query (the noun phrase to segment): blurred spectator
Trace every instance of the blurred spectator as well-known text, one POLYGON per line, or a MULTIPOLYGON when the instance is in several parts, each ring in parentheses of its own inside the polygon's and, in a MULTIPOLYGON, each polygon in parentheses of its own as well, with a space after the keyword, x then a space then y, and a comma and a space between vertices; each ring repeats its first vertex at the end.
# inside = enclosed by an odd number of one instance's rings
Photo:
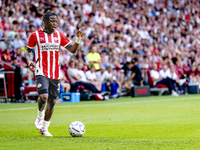
MULTIPOLYGON (((169 69, 167 65, 168 64, 164 64, 163 63, 162 68, 159 72, 159 76, 162 78, 166 78, 167 77, 169 73, 167 73, 171 71, 169 69)), ((176 78, 178 76, 176 74, 176 77, 174 76, 172 77, 176 78)))
POLYGON ((81 81, 79 80, 83 77, 79 74, 78 75, 78 71, 75 67, 75 60, 73 59, 72 58, 69 62, 69 66, 67 70, 68 75, 70 80, 71 80, 72 83, 74 83, 78 81, 81 81))
MULTIPOLYGON (((75 60, 73 59, 72 58, 69 62, 69 66, 67 70, 68 76, 72 83, 81 82, 81 84, 83 83, 87 83, 89 84, 84 84, 84 86, 86 86, 90 88, 92 86, 92 89, 96 88, 96 90, 101 91, 101 86, 102 86, 101 84, 103 83, 99 82, 98 82, 95 80, 88 82, 89 81, 84 79, 86 79, 85 75, 83 71, 81 71, 82 65, 80 62, 78 66, 79 70, 75 68, 75 60), (89 85, 90 84, 91 84, 93 85, 89 85)), ((93 69, 95 70, 94 66, 93 69)))
POLYGON ((146 85, 145 81, 143 79, 142 74, 138 66, 138 59, 135 57, 134 57, 129 65, 130 71, 131 69, 131 74, 129 78, 125 81, 124 86, 127 90, 131 90, 132 84, 135 85, 142 85, 140 86, 146 85))
MULTIPOLYGON (((172 0, 164 1, 155 0, 135 1, 131 0, 127 1, 116 1, 94 0, 86 1, 76 0, 41 1, 37 0, 31 1, 7 1, 1 1, 0 12, 0 48, 5 49, 10 48, 16 51, 20 51, 16 48, 24 47, 25 41, 27 41, 30 33, 38 29, 42 26, 42 16, 45 12, 50 11, 55 12, 59 16, 58 30, 62 30, 71 41, 75 38, 73 30, 78 29, 82 29, 86 34, 80 46, 81 51, 76 54, 76 61, 84 63, 84 68, 90 68, 91 64, 95 66, 95 70, 99 70, 101 66, 107 67, 111 65, 117 78, 121 82, 123 78, 123 74, 127 76, 128 70, 126 63, 130 63, 133 57, 137 57, 139 62, 139 68, 142 69, 142 76, 147 82, 147 70, 151 68, 152 64, 156 63, 159 71, 163 63, 174 63, 175 72, 178 79, 187 76, 192 80, 197 81, 194 76, 194 69, 193 64, 200 65, 200 9, 200 1, 192 0, 186 0, 176 1, 172 0), (116 70, 120 65, 120 69, 116 70), (91 47, 91 52, 89 53, 91 47)), ((72 55, 67 52, 61 51, 60 61, 62 66, 67 66, 72 55)), ((1 53, 1 59, 10 62, 12 57, 6 53, 1 53)), ((17 52, 18 57, 20 57, 19 53, 17 52)))
POLYGON ((83 63, 79 62, 77 65, 78 73, 81 77, 80 81, 87 82, 88 82, 86 78, 86 76, 83 70, 82 71, 83 67, 83 63))
POLYGON ((188 73, 188 77, 189 75, 190 82, 197 82, 196 69, 196 65, 194 62, 193 64, 190 71, 188 73))
POLYGON ((76 57, 77 61, 82 63, 85 64, 85 58, 84 51, 82 50, 78 50, 77 53, 76 57))
POLYGON ((169 88, 169 92, 170 92, 172 96, 179 96, 179 95, 176 91, 174 84, 175 84, 175 81, 171 79, 168 77, 165 78, 160 76, 158 71, 157 70, 157 64, 155 63, 153 64, 153 68, 150 72, 150 74, 154 82, 153 83, 154 86, 158 85, 156 84, 161 84, 165 85, 169 88))
POLYGON ((20 40, 20 35, 18 34, 16 35, 15 36, 15 40, 13 41, 14 49, 21 48, 21 47, 25 47, 25 43, 21 38, 20 40))
MULTIPOLYGON (((113 73, 113 70, 111 66, 108 66, 105 72, 104 73, 104 81, 107 81, 111 83, 111 85, 113 81, 114 82, 118 85, 119 89, 120 91, 122 87, 120 81, 119 83, 119 79, 118 81, 116 77, 113 73)), ((107 86, 109 86, 108 83, 107 86)))
POLYGON ((98 70, 100 69, 101 57, 99 53, 97 53, 97 47, 95 46, 93 46, 90 53, 87 55, 87 59, 89 62, 89 67, 90 69, 91 65, 94 65, 95 69, 98 70))
POLYGON ((16 67, 18 66, 18 61, 16 56, 12 56, 12 65, 16 67))
POLYGON ((86 75, 86 78, 90 81, 97 81, 97 78, 95 72, 95 67, 96 66, 92 65, 90 66, 90 70, 87 71, 85 75, 86 75))
POLYGON ((197 67, 196 76, 198 84, 199 82, 199 88, 200 86, 200 63, 197 67))
POLYGON ((177 74, 176 74, 174 65, 170 64, 172 65, 169 65, 169 69, 167 65, 168 64, 163 64, 163 66, 161 70, 159 72, 159 76, 164 79, 168 78, 167 77, 174 81, 174 82, 178 87, 181 94, 185 91, 183 91, 183 86, 186 81, 185 77, 184 79, 179 79, 177 74))
POLYGON ((70 58, 71 60, 71 56, 70 52, 69 52, 65 50, 62 50, 61 48, 59 60, 62 67, 63 66, 69 63, 70 58))
POLYGON ((10 49, 6 49, 4 52, 2 59, 3 61, 7 62, 11 62, 11 60, 10 49))
POLYGON ((67 80, 62 70, 60 70, 60 86, 61 84, 60 88, 61 87, 60 91, 66 92, 66 93, 70 91, 70 87, 71 88, 69 83, 66 83, 67 80))
POLYGON ((106 68, 102 66, 99 71, 96 72, 96 74, 97 80, 103 82, 104 81, 104 77, 105 73, 104 75, 105 69, 106 68))
POLYGON ((78 72, 78 73, 82 78, 81 77, 80 81, 90 83, 94 85, 100 92, 101 90, 102 82, 100 82, 97 80, 89 80, 85 78, 87 78, 86 75, 82 69, 83 69, 83 63, 79 62, 77 66, 78 72))

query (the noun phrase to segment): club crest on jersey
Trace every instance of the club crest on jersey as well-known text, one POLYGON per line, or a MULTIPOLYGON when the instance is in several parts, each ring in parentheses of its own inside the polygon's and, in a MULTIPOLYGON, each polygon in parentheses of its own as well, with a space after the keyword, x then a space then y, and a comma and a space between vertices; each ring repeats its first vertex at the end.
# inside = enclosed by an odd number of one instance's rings
POLYGON ((54 37, 54 41, 57 42, 58 42, 58 37, 54 37))
POLYGON ((39 88, 43 85, 39 83, 37 86, 39 88))

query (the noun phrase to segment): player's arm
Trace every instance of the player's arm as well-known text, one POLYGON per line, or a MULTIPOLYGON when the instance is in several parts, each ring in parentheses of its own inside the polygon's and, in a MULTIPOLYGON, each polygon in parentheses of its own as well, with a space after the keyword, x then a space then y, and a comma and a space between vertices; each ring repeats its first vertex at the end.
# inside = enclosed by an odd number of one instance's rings
POLYGON ((77 35, 76 42, 73 44, 71 44, 71 43, 66 46, 65 48, 71 52, 71 53, 75 53, 77 50, 81 41, 81 40, 85 34, 85 33, 82 32, 82 30, 78 30, 77 35))
POLYGON ((28 63, 28 66, 32 71, 35 67, 35 62, 32 61, 33 56, 32 49, 28 47, 27 46, 25 53, 25 57, 28 63))
POLYGON ((33 60, 33 55, 32 51, 34 47, 36 44, 36 39, 37 41, 36 34, 37 33, 32 33, 29 37, 29 38, 26 49, 25 53, 25 57, 28 63, 28 67, 32 70, 34 70, 35 66, 36 68, 35 62, 31 61, 33 60))

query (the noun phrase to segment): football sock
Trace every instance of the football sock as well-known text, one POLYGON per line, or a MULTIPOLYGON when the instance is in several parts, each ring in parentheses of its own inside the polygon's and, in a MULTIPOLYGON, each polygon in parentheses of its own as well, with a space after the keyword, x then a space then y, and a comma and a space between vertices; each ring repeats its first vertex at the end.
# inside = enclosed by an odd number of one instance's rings
POLYGON ((43 111, 39 111, 38 109, 38 116, 39 118, 43 118, 44 116, 44 109, 43 111))
POLYGON ((42 130, 47 130, 50 124, 50 121, 45 121, 44 119, 42 130))

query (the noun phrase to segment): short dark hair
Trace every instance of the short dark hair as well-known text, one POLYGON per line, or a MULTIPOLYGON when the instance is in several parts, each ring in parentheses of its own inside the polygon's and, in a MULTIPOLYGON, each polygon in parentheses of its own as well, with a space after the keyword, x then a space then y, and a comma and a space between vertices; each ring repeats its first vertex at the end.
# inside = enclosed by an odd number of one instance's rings
POLYGON ((57 15, 56 14, 51 12, 46 12, 48 13, 45 13, 43 17, 43 21, 45 24, 49 22, 49 17, 52 16, 56 16, 57 18, 57 15))
POLYGON ((90 69, 96 66, 92 65, 91 64, 90 69))
POLYGON ((69 63, 75 62, 75 60, 73 58, 69 60, 69 63))
POLYGON ((131 63, 135 64, 134 63, 138 61, 137 57, 134 57, 131 62, 131 63))

